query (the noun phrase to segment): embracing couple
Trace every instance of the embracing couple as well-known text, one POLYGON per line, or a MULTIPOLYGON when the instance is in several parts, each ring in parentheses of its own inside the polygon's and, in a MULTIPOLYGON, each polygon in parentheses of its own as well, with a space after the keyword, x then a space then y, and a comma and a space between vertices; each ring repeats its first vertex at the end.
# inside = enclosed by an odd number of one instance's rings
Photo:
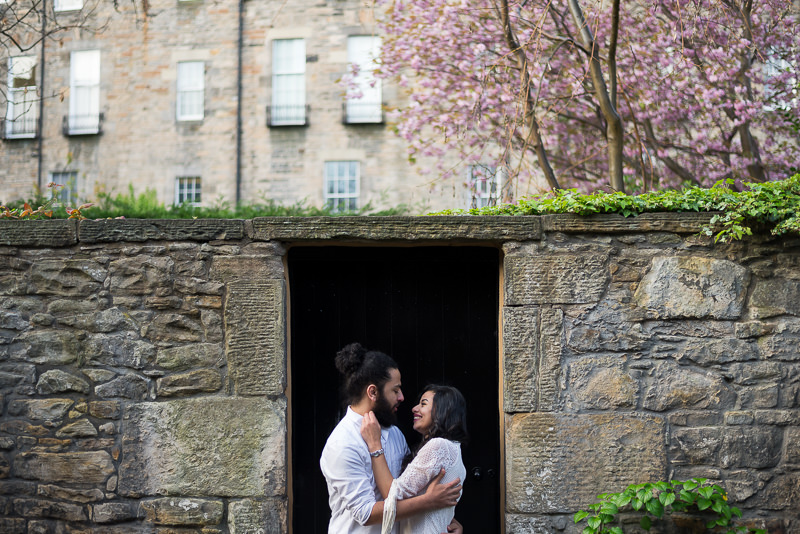
POLYGON ((413 408, 413 428, 424 437, 413 457, 400 430, 395 426, 397 408, 404 398, 401 388, 401 376, 397 364, 389 355, 376 351, 368 351, 356 342, 338 351, 335 362, 337 368, 344 376, 344 392, 349 403, 347 412, 328 438, 320 460, 322 472, 326 478, 332 515, 328 530, 328 534, 365 533, 426 534, 463 533, 462 526, 453 518, 455 506, 461 495, 461 481, 467 474, 461 458, 461 442, 466 440, 466 403, 461 393, 453 387, 433 385, 424 388, 418 404, 413 408), (405 457, 412 458, 403 471, 405 457))

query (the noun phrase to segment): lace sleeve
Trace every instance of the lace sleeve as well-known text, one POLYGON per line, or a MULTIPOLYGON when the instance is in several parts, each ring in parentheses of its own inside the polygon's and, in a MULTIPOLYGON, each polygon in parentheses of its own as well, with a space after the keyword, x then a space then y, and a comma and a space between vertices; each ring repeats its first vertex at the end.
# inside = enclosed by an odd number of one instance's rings
POLYGON ((442 438, 434 438, 424 445, 403 473, 396 480, 399 499, 409 498, 421 494, 432 478, 438 474, 442 468, 446 469, 453 465, 458 459, 458 444, 442 438))

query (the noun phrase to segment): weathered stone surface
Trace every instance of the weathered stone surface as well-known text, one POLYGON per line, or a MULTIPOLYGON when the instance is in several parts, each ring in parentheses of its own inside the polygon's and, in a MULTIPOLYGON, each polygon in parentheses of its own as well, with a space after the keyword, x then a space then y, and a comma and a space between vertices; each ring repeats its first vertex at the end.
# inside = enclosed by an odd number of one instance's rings
POLYGON ((129 502, 108 502, 106 503, 96 504, 91 507, 92 521, 99 523, 113 523, 135 519, 139 517, 137 504, 129 502))
POLYGON ((123 442, 126 452, 120 464, 119 492, 124 495, 175 494, 179 495, 247 497, 254 496, 285 495, 286 478, 286 442, 285 401, 250 397, 206 397, 155 403, 141 403, 130 407, 124 416, 123 442))
POLYGON ((624 368, 624 358, 616 355, 609 357, 581 359, 571 364, 568 369, 567 387, 570 393, 570 401, 568 405, 576 411, 586 409, 604 410, 618 408, 631 408, 636 406, 639 388, 638 383, 624 368))
POLYGON ((506 306, 540 304, 575 304, 596 302, 600 299, 605 289, 608 278, 607 256, 599 251, 591 255, 562 254, 554 254, 539 257, 523 256, 507 256, 504 263, 505 275, 505 302, 506 306))
POLYGON ((22 518, 16 518, 0 517, 0 532, 7 534, 29 534, 26 520, 22 518))
POLYGON ((567 534, 578 534, 582 529, 585 524, 581 524, 580 527, 574 525, 572 518, 566 515, 528 515, 508 513, 505 516, 506 533, 523 534, 532 533, 548 533, 557 532, 567 534))
POLYGON ((166 240, 177 241, 209 241, 219 239, 241 239, 244 235, 244 221, 228 219, 195 219, 171 220, 135 219, 113 220, 89 220, 81 221, 78 230, 78 238, 83 243, 102 243, 158 241, 166 240))
POLYGON ((77 243, 77 220, 60 219, 62 220, 6 220, 0 221, 0 245, 35 247, 44 246, 54 247, 63 246, 69 246, 77 243))
POLYGON ((47 312, 52 315, 59 317, 66 315, 71 315, 86 314, 98 311, 101 304, 97 299, 59 299, 50 301, 47 305, 47 312))
POLYGON ((15 497, 24 496, 31 496, 36 495, 36 484, 32 482, 19 480, 0 480, 0 495, 10 495, 15 497))
POLYGON ((215 256, 212 261, 211 277, 227 284, 233 281, 242 281, 272 279, 282 280, 284 276, 284 268, 281 256, 215 256))
POLYGON ((204 329, 201 323, 184 315, 173 313, 160 314, 153 318, 152 322, 143 329, 143 336, 153 341, 162 341, 178 343, 190 343, 204 341, 204 329))
POLYGON ((42 374, 39 379, 36 386, 37 391, 41 394, 53 394, 69 392, 88 393, 91 389, 88 383, 84 380, 77 376, 58 369, 52 369, 42 374))
POLYGON ((795 468, 800 468, 800 427, 794 427, 792 428, 787 428, 785 432, 785 441, 786 445, 785 462, 795 468))
POLYGON ((32 364, 28 364, 11 362, 0 362, 0 389, 15 388, 19 392, 23 394, 32 393, 36 378, 36 366, 32 364))
POLYGON ((175 280, 174 288, 177 293, 185 295, 205 295, 218 296, 223 294, 224 284, 220 282, 207 280, 199 278, 178 277, 175 280))
POLYGON ((509 413, 529 411, 535 411, 538 404, 538 371, 540 356, 538 333, 539 329, 539 308, 524 307, 516 308, 504 307, 502 313, 503 326, 504 356, 503 370, 504 376, 504 410, 509 413))
POLYGON ((769 482, 764 489, 747 504, 768 510, 792 510, 796 515, 797 505, 800 500, 800 472, 792 472, 779 475, 769 482))
POLYGON ((62 419, 67 413, 69 409, 75 402, 70 399, 15 399, 10 402, 8 408, 8 414, 14 416, 20 416, 29 418, 33 420, 43 420, 52 421, 62 419))
POLYGON ((776 466, 780 460, 783 440, 780 428, 761 426, 735 426, 716 428, 697 428, 675 429, 673 433, 673 444, 680 456, 689 463, 697 465, 711 465, 726 468, 739 467, 747 467, 759 469, 776 466))
POLYGON ((126 257, 111 262, 109 270, 110 274, 110 290, 119 295, 150 295, 162 288, 171 289, 174 269, 174 261, 168 257, 138 256, 136 257, 126 257))
POLYGON ((98 435, 97 429, 95 427, 91 422, 84 418, 64 426, 56 432, 56 437, 62 438, 67 437, 71 438, 74 437, 93 437, 98 435))
POLYGON ((14 473, 17 477, 49 483, 57 483, 61 482, 72 483, 79 481, 84 484, 102 484, 115 471, 111 456, 105 451, 44 453, 27 452, 19 453, 14 464, 14 473))
POLYGON ((97 369, 92 368, 88 369, 82 369, 83 374, 87 376, 92 382, 97 383, 102 383, 107 382, 119 375, 116 372, 105 369, 97 369))
POLYGON ((31 330, 18 335, 12 347, 12 354, 14 358, 37 364, 54 365, 63 365, 72 363, 77 360, 80 350, 80 343, 74 334, 68 331, 46 330, 31 330))
POLYGON ((221 313, 216 310, 203 309, 200 310, 201 318, 201 323, 204 329, 204 335, 206 340, 212 342, 222 342, 224 337, 223 332, 224 327, 221 313))
POLYGON ((119 419, 121 416, 121 405, 119 401, 93 401, 88 403, 88 413, 93 417, 105 419, 119 419))
POLYGON ((686 257, 662 256, 653 259, 651 269, 644 277, 635 294, 635 302, 646 310, 649 317, 662 319, 685 318, 738 319, 741 315, 751 273, 745 268, 733 262, 697 256, 686 257))
POLYGON ((795 316, 800 316, 800 280, 790 280, 777 278, 773 279, 756 278, 754 283, 754 287, 749 300, 748 306, 752 318, 760 319, 789 314, 795 316))
POLYGON ((669 232, 695 234, 701 231, 704 227, 708 226, 713 214, 709 213, 682 213, 678 216, 673 213, 645 213, 632 217, 626 217, 614 214, 601 214, 589 216, 582 216, 570 214, 560 214, 546 215, 541 217, 543 231, 548 232, 579 233, 600 233, 669 232))
POLYGON ((360 240, 393 241, 459 240, 480 241, 534 240, 541 238, 541 222, 539 217, 520 216, 498 217, 462 216, 412 217, 392 216, 379 218, 373 217, 274 217, 253 219, 254 238, 261 241, 280 240, 296 241, 319 240, 360 240))
POLYGON ((780 380, 782 370, 780 364, 775 362, 749 362, 745 363, 737 363, 729 365, 722 375, 729 380, 740 385, 754 385, 765 381, 769 383, 776 383, 780 380))
POLYGON ((0 436, 0 449, 5 450, 9 450, 14 448, 15 446, 15 442, 13 438, 5 436, 0 436))
POLYGON ((36 262, 32 265, 30 279, 32 292, 37 294, 82 297, 88 296, 100 289, 107 275, 107 271, 104 266, 93 260, 61 259, 44 259, 36 262))
POLYGON ((96 502, 104 499, 105 497, 102 491, 98 489, 79 489, 67 488, 53 485, 39 484, 37 491, 37 495, 50 499, 72 501, 82 503, 87 503, 96 502))
POLYGON ((11 313, 1 310, 0 311, 0 329, 19 330, 25 330, 31 324, 23 318, 19 313, 11 313))
POLYGON ((84 343, 83 354, 87 363, 107 365, 117 367, 126 367, 134 369, 140 369, 154 361, 157 353, 156 347, 147 341, 139 339, 132 331, 127 333, 99 334, 90 337, 84 343))
POLYGON ((16 514, 28 518, 47 518, 60 519, 68 521, 86 521, 87 515, 82 506, 73 504, 34 499, 14 499, 14 510, 16 514))
POLYGON ((287 507, 285 499, 268 499, 261 501, 247 499, 238 501, 232 501, 228 506, 229 534, 282 534, 287 531, 284 526, 287 522, 287 507))
POLYGON ((143 400, 148 397, 149 387, 149 381, 145 378, 135 374, 130 373, 118 377, 110 382, 96 386, 95 389, 95 394, 100 397, 107 398, 122 398, 136 400, 143 400))
POLYGON ((215 500, 179 497, 169 497, 143 501, 139 503, 141 512, 147 521, 160 525, 216 525, 222 520, 224 509, 222 501, 215 500))
POLYGON ((652 376, 645 387, 643 405, 645 409, 659 412, 676 408, 712 409, 731 404, 735 400, 736 395, 719 376, 708 372, 702 372, 670 362, 659 362, 653 369, 652 376))
POLYGON ((273 395, 283 393, 286 385, 286 339, 285 316, 285 287, 283 281, 267 281, 234 282, 229 284, 225 307, 226 354, 228 365, 228 375, 232 381, 234 393, 240 395, 273 395))
POLYGON ((509 423, 506 428, 506 450, 507 508, 509 512, 528 513, 569 513, 594 501, 597 494, 643 480, 664 480, 667 465, 664 447, 665 425, 659 418, 610 414, 594 415, 568 415, 536 413, 515 415, 507 419, 509 423))
POLYGON ((223 349, 219 344, 205 343, 186 345, 159 350, 156 359, 156 364, 161 367, 176 371, 180 371, 195 367, 219 367, 225 364, 225 359, 223 349))
POLYGON ((83 331, 108 333, 116 330, 125 329, 130 330, 136 328, 136 324, 125 314, 117 307, 87 314, 69 315, 59 318, 58 322, 64 325, 73 327, 83 331))
POLYGON ((720 364, 758 360, 761 354, 760 346, 755 340, 744 340, 732 339, 701 339, 688 341, 679 354, 678 359, 686 358, 704 367, 720 364))
MULTIPOLYGON (((23 445, 25 438, 32 436, 46 436, 50 431, 46 427, 39 425, 33 425, 24 420, 0 421, 0 432, 18 435, 23 437, 18 438, 23 445)), ((35 438, 30 438, 32 444, 36 442, 35 438)))
POLYGON ((222 379, 219 371, 211 369, 200 369, 183 373, 171 375, 158 379, 156 383, 157 396, 173 396, 186 395, 199 392, 211 392, 219 390, 222 385, 222 379))

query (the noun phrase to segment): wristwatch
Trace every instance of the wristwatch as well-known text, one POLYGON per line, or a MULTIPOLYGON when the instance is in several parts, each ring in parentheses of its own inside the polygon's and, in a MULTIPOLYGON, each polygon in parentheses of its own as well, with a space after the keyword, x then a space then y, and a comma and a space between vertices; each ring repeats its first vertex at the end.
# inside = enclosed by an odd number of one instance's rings
POLYGON ((370 452, 369 455, 374 458, 384 454, 384 449, 382 448, 379 449, 373 452, 370 452))

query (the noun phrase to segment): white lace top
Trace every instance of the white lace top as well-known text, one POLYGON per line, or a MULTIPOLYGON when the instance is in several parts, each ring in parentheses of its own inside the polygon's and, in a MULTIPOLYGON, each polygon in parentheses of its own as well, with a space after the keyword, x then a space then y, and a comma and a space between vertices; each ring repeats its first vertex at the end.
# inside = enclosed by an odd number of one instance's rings
MULTIPOLYGON (((384 507, 384 532, 393 526, 386 521, 394 522, 396 500, 410 498, 424 493, 432 478, 439 474, 441 469, 445 468, 445 474, 441 482, 446 484, 459 477, 463 484, 466 474, 461 455, 460 443, 440 438, 433 438, 424 445, 403 473, 393 482, 384 507)), ((447 532, 447 527, 453 518, 455 506, 413 516, 397 524, 401 534, 439 534, 447 532)))

